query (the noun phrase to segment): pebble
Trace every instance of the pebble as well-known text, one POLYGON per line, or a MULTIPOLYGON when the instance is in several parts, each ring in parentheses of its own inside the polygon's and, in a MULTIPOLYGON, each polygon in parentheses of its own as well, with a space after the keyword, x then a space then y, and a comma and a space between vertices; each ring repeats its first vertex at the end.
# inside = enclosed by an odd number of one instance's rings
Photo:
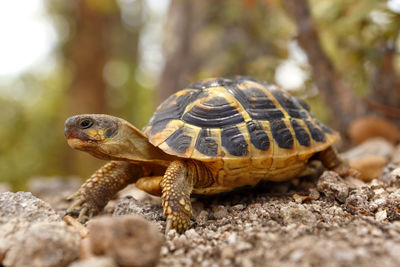
POLYGON ((200 225, 204 225, 206 224, 208 220, 209 214, 206 210, 202 210, 199 214, 195 219, 198 224, 200 225))
POLYGON ((17 221, 9 221, 13 224, 13 228, 8 228, 6 224, 0 226, 0 243, 4 243, 0 247, 7 248, 4 256, 0 251, 0 262, 3 257, 2 265, 11 267, 26 266, 38 267, 45 266, 66 266, 71 263, 79 257, 79 251, 80 237, 78 232, 74 229, 70 228, 63 222, 39 222, 26 224, 20 219, 17 221), (5 229, 15 229, 20 228, 16 231, 9 232, 5 229))
POLYGON ((219 205, 214 208, 213 209, 213 215, 215 219, 220 219, 225 218, 228 214, 227 208, 226 207, 222 205, 219 205))
MULTIPOLYGON (((174 229, 164 236, 165 220, 160 205, 143 201, 138 201, 123 197, 115 215, 132 211, 143 214, 150 220, 162 227, 154 231, 161 237, 160 249, 155 252, 142 252, 137 256, 129 243, 106 247, 101 255, 95 255, 90 262, 103 258, 105 267, 108 263, 123 266, 114 255, 115 247, 129 247, 129 257, 135 258, 137 265, 150 254, 154 260, 151 264, 159 267, 174 266, 338 266, 379 266, 383 262, 389 266, 399 266, 400 236, 400 179, 395 169, 400 167, 390 163, 385 169, 382 176, 367 183, 360 180, 343 179, 335 173, 327 171, 315 182, 311 180, 305 182, 301 179, 294 183, 267 183, 266 190, 259 189, 195 199, 193 203, 195 223, 181 236, 174 229), (296 194, 303 200, 297 202, 291 197, 296 194), (391 179, 390 183, 381 179, 384 175, 391 179)), ((99 247, 109 243, 109 238, 101 237, 106 233, 121 233, 119 240, 136 240, 132 246, 144 247, 151 243, 148 236, 138 222, 127 226, 108 226, 108 229, 95 231, 101 241, 99 247), (127 237, 124 233, 123 228, 131 229, 132 237, 127 237)), ((32 215, 33 223, 39 222, 44 218, 46 213, 52 218, 46 207, 35 200, 43 209, 36 209, 38 216, 34 213, 25 213, 32 215)), ((27 221, 23 224, 13 223, 3 223, 11 233, 16 233, 31 223, 27 221)), ((4 243, 0 237, 0 258, 9 247, 9 243, 4 243)), ((75 266, 84 266, 85 261, 80 261, 75 255, 75 266)), ((7 205, 0 205, 0 213, 6 211, 0 215, 7 214, 7 205)), ((16 196, 2 198, 0 193, 0 199, 7 202, 16 196)), ((29 221, 28 216, 22 215, 20 219, 29 221)), ((5 232, 6 228, 0 228, 0 235, 5 232)), ((57 216, 55 223, 63 224, 57 216)), ((32 263, 35 257, 28 258, 32 263)), ((32 207, 23 206, 32 211, 32 207)), ((80 247, 75 244, 75 249, 80 247)))
POLYGON ((389 159, 392 155, 395 149, 394 146, 383 138, 372 138, 353 148, 341 154, 344 159, 350 162, 363 158, 368 155, 371 155, 383 157, 389 159))
POLYGON ((330 171, 325 171, 321 176, 318 181, 317 183, 317 187, 318 191, 322 193, 330 199, 332 200, 336 198, 339 202, 344 203, 349 193, 349 187, 346 183, 336 172, 330 171))
POLYGON ((8 222, 12 218, 19 218, 23 220, 31 223, 45 221, 49 222, 52 221, 61 221, 61 218, 49 204, 32 195, 30 192, 19 192, 15 193, 9 192, 0 193, 0 224, 8 222))
POLYGON ((142 217, 137 215, 126 215, 118 217, 101 216, 94 219, 89 222, 88 227, 89 232, 88 237, 92 253, 99 256, 108 256, 113 258, 118 265, 123 266, 142 266, 153 266, 159 261, 161 246, 163 243, 163 239, 156 227, 142 217))
POLYGON ((117 263, 110 257, 93 257, 85 260, 77 261, 68 266, 69 267, 86 267, 90 266, 103 267, 118 267, 117 263))
POLYGON ((198 239, 200 236, 196 231, 195 229, 190 229, 186 231, 185 234, 186 236, 189 240, 198 239))
POLYGON ((377 212, 375 215, 375 220, 379 222, 380 222, 384 221, 387 217, 387 213, 386 210, 384 210, 377 212))
POLYGON ((245 205, 241 204, 238 204, 233 206, 231 208, 232 211, 241 211, 245 209, 245 205))

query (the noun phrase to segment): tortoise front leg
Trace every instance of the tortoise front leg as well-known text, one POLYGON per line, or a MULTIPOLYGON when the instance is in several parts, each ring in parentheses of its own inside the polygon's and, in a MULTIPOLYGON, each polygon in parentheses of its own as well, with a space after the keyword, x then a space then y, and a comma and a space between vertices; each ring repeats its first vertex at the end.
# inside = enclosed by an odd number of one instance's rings
POLYGON ((118 161, 110 161, 94 173, 90 178, 85 181, 77 192, 68 198, 70 200, 76 200, 67 211, 66 214, 70 214, 72 215, 79 214, 78 221, 85 222, 87 217, 91 217, 101 211, 112 197, 119 191, 129 184, 134 182, 142 176, 143 176, 143 167, 128 162, 118 161))
POLYGON ((176 160, 171 163, 167 169, 162 179, 160 184, 162 191, 162 204, 167 221, 166 230, 166 234, 170 229, 175 229, 182 234, 190 225, 190 219, 192 216, 192 210, 190 198, 190 195, 193 189, 193 174, 189 170, 187 163, 180 160, 176 160))

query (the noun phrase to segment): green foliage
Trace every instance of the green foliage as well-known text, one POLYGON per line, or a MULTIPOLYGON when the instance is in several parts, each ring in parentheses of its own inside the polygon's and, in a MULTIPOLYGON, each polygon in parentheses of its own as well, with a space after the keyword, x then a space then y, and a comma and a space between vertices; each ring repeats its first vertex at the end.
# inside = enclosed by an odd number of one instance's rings
MULTIPOLYGON (((0 124, 7 127, 0 127, 0 136, 3 141, 0 147, 0 182, 8 182, 14 185, 16 189, 21 189, 27 177, 31 177, 37 175, 53 175, 62 174, 63 146, 63 102, 62 77, 57 76, 55 72, 52 77, 45 79, 41 76, 41 80, 33 75, 25 75, 8 87, 13 88, 18 88, 19 94, 10 94, 4 93, 0 99, 1 113, 0 124)), ((0 92, 6 92, 7 89, 0 87, 0 92)))
POLYGON ((322 0, 312 0, 311 5, 314 17, 318 24, 321 41, 325 50, 341 75, 351 84, 353 89, 360 94, 364 95, 368 92, 370 83, 373 78, 371 71, 380 63, 381 56, 379 53, 380 46, 388 41, 396 42, 399 30, 400 22, 400 15, 392 12, 386 7, 386 1, 374 0, 359 0, 355 1, 349 0, 340 0, 336 1, 322 0))

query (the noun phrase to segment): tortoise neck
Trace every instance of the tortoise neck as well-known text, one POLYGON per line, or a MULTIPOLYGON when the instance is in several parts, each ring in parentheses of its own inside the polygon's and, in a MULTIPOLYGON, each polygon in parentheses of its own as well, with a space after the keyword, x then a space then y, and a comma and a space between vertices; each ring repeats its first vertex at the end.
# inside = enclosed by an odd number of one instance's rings
MULTIPOLYGON (((136 163, 146 163, 167 166, 174 160, 178 158, 168 154, 151 144, 146 136, 139 130, 124 120, 119 127, 119 133, 103 146, 101 147, 99 152, 104 155, 108 155, 109 159, 116 160, 124 160, 136 163)), ((96 151, 93 155, 95 156, 96 151)))

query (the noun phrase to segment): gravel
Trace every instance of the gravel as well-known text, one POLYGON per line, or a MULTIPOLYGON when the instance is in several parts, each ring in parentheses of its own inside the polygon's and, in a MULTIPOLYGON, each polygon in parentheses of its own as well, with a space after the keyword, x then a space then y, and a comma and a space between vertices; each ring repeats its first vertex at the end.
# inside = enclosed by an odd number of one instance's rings
MULTIPOLYGON (((280 183, 264 182, 254 188, 245 188, 214 196, 192 197, 193 217, 190 228, 182 235, 173 230, 164 236, 165 218, 158 200, 142 194, 131 196, 125 193, 112 202, 104 212, 107 217, 103 222, 99 229, 90 227, 89 235, 108 236, 98 240, 93 246, 102 247, 101 253, 84 253, 80 251, 80 259, 76 259, 70 266, 117 266, 121 264, 115 250, 119 245, 109 245, 116 241, 129 240, 120 244, 136 251, 122 258, 140 262, 150 258, 146 266, 217 266, 390 266, 400 266, 400 172, 400 149, 387 146, 383 149, 369 145, 368 151, 373 155, 384 156, 388 163, 382 168, 380 176, 368 182, 349 177, 343 179, 334 172, 326 171, 316 177, 302 178, 280 183), (153 252, 141 253, 134 246, 145 246, 153 244, 153 252), (132 216, 141 223, 129 223, 128 215, 132 216), (128 233, 139 233, 132 236, 128 233)), ((5 223, 10 234, 5 238, 29 247, 29 243, 16 238, 14 233, 31 224, 30 216, 40 223, 61 223, 52 208, 48 204, 40 202, 27 193, 3 193, 0 197, 0 216, 9 220, 20 220, 24 222, 15 224, 5 223), (26 194, 28 206, 26 211, 14 205, 14 209, 6 206, 22 195, 26 194), (43 222, 46 216, 50 216, 49 222, 43 222)), ((2 242, 0 231, 0 262, 7 266, 1 252, 10 248, 12 242, 2 242)), ((75 240, 76 235, 72 234, 66 243, 79 247, 75 240)), ((88 237, 84 237, 80 244, 87 244, 88 237)), ((382 142, 378 141, 375 146, 382 146, 382 142)), ((360 152, 356 152, 354 157, 359 157, 360 152)), ((96 224, 96 218, 89 225, 96 224)), ((67 206, 65 201, 61 207, 67 206)))

